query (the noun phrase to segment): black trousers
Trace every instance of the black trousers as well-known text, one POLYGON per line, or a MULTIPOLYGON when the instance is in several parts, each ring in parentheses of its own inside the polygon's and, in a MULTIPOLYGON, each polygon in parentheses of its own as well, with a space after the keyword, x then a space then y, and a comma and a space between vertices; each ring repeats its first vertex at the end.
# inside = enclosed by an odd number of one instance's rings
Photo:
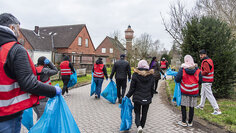
MULTIPOLYGON (((186 115, 187 117, 186 112, 186 106, 181 106, 182 118, 182 122, 186 123, 186 117, 187 119, 186 115)), ((188 123, 192 123, 194 114, 194 107, 189 107, 189 116, 188 123)))
POLYGON ((123 98, 125 94, 126 90, 127 83, 127 79, 116 79, 117 93, 117 97, 119 98, 123 98), (120 91, 121 90, 122 87, 122 95, 120 91))
POLYGON ((154 84, 154 88, 156 92, 157 90, 159 78, 158 80, 155 79, 154 84))
POLYGON ((62 94, 63 96, 66 91, 68 94, 68 89, 67 85, 70 79, 70 75, 62 75, 63 87, 62 92, 62 94))
POLYGON ((142 105, 138 103, 134 103, 135 120, 135 123, 137 127, 142 126, 140 127, 144 128, 146 122, 148 109, 149 109, 149 104, 145 105, 142 105), (142 117, 141 115, 142 113, 142 117))

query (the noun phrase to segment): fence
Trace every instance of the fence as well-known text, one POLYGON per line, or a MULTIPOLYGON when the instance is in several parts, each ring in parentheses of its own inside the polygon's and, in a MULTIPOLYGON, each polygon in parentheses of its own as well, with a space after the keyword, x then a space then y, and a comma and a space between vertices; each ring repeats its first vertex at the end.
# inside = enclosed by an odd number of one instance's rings
MULTIPOLYGON (((80 69, 76 69, 77 77, 84 76, 86 76, 86 68, 82 68, 80 69)), ((55 75, 50 77, 51 81, 60 80, 61 78, 60 71, 57 71, 59 72, 55 75)))

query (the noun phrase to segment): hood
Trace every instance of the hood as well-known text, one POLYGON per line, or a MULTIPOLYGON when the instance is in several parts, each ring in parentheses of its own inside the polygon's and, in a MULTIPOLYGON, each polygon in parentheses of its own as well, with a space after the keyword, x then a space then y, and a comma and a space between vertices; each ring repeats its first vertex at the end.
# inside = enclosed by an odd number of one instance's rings
POLYGON ((197 67, 193 67, 191 68, 187 68, 186 67, 185 72, 190 75, 194 75, 194 74, 198 68, 197 67))
POLYGON ((145 77, 149 75, 150 75, 154 74, 154 70, 153 69, 149 70, 145 69, 134 69, 134 72, 137 73, 137 74, 142 76, 145 77))
POLYGON ((97 59, 96 64, 103 64, 102 60, 98 60, 97 59))
POLYGON ((17 41, 17 38, 15 36, 13 31, 9 28, 5 26, 1 26, 0 24, 0 46, 1 46, 6 43, 14 41, 17 41))

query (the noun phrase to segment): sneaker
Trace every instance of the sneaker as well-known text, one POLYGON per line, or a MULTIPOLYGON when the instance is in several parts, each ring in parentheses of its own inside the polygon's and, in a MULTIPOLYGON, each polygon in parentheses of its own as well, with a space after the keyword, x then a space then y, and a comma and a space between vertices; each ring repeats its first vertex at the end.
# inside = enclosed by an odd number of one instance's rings
POLYGON ((203 107, 202 107, 199 105, 194 108, 199 109, 203 110, 203 107))
POLYGON ((99 96, 95 95, 95 99, 99 98, 97 97, 99 96))
POLYGON ((185 123, 181 121, 180 121, 176 124, 183 126, 183 127, 187 127, 188 126, 187 123, 185 123))
POLYGON ((191 123, 187 123, 188 127, 192 127, 193 126, 193 122, 191 123))
POLYGON ((215 115, 219 115, 223 113, 219 110, 214 110, 213 114, 212 112, 211 114, 215 115))
POLYGON ((143 131, 142 127, 140 125, 137 130, 137 133, 142 133, 143 131))

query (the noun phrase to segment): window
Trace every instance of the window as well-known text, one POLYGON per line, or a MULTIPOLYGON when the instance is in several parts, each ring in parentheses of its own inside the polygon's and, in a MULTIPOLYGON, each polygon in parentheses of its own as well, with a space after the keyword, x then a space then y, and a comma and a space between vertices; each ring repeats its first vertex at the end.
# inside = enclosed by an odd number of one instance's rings
POLYGON ((110 48, 110 53, 113 53, 113 48, 110 48))
POLYGON ((79 37, 78 40, 78 45, 81 46, 82 44, 82 37, 79 37))
POLYGON ((85 39, 85 46, 88 47, 88 39, 85 39))
POLYGON ((106 48, 102 48, 102 53, 106 53, 106 48))

